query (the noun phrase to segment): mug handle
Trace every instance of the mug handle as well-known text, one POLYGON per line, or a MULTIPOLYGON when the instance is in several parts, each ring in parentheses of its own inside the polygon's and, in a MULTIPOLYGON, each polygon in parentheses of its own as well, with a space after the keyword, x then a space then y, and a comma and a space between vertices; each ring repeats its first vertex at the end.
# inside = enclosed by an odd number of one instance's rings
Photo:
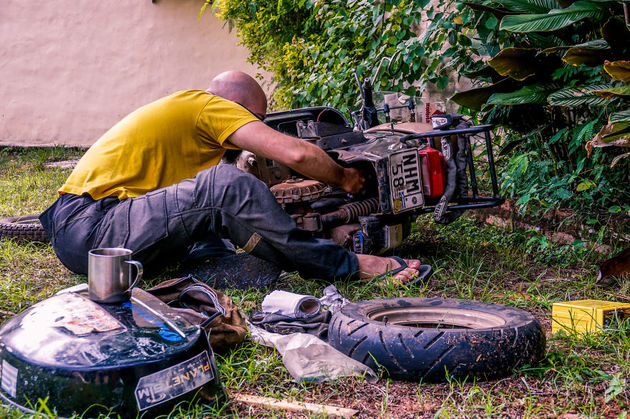
POLYGON ((125 261, 127 264, 135 266, 137 270, 137 274, 136 277, 133 282, 125 292, 126 293, 131 291, 133 287, 135 287, 139 281, 142 277, 143 273, 143 268, 142 264, 138 261, 133 260, 125 261))

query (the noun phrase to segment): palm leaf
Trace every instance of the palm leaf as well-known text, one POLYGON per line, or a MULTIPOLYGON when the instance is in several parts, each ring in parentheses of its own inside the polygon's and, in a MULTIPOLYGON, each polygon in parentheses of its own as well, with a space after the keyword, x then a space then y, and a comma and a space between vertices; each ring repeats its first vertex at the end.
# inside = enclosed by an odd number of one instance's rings
POLYGON ((614 79, 618 80, 622 80, 626 83, 630 84, 630 61, 619 60, 614 62, 606 61, 604 65, 604 70, 614 79))
POLYGON ((557 90, 558 86, 556 85, 552 85, 532 84, 524 87, 516 91, 509 93, 496 93, 491 95, 487 103, 495 105, 511 105, 534 104, 545 104, 549 93, 557 90))
POLYGON ((630 122, 630 108, 626 108, 628 109, 614 113, 610 115, 609 120, 610 123, 623 122, 630 122))
POLYGON ((517 13, 503 8, 496 8, 488 6, 484 4, 480 4, 472 2, 464 2, 464 4, 474 10, 482 11, 492 13, 499 21, 506 15, 517 13))
POLYGON ((607 42, 603 39, 598 39, 571 46, 565 45, 556 46, 542 50, 542 53, 549 54, 561 51, 566 51, 563 57, 563 61, 573 65, 578 65, 597 66, 601 64, 612 54, 612 50, 607 42))
POLYGON ((560 51, 568 50, 574 48, 586 48, 596 50, 610 50, 610 47, 606 41, 602 39, 598 39, 574 45, 560 45, 548 48, 543 49, 542 52, 546 54, 554 53, 560 51))
POLYGON ((466 77, 466 78, 479 80, 482 79, 491 79, 497 76, 496 71, 489 66, 485 65, 477 70, 471 71, 462 71, 462 75, 466 77))
POLYGON ((613 132, 605 135, 602 137, 607 141, 615 141, 617 146, 630 147, 630 123, 621 122, 613 124, 613 132), (619 142, 620 139, 625 140, 624 144, 619 142))
POLYGON ((536 73, 539 63, 536 57, 537 52, 536 49, 509 47, 502 50, 487 63, 502 76, 508 76, 516 80, 521 81, 536 73))
POLYGON ((528 45, 532 45, 539 49, 551 48, 556 47, 563 47, 568 48, 571 46, 566 46, 566 43, 560 38, 549 33, 528 33, 527 35, 528 45))
POLYGON ((630 96, 630 86, 624 85, 626 86, 621 86, 610 88, 602 89, 594 91, 595 94, 604 98, 609 99, 619 96, 626 97, 630 96))
POLYGON ((496 2, 500 4, 505 8, 511 11, 521 13, 546 13, 554 9, 561 8, 557 0, 496 0, 496 2))
POLYGON ((591 105, 595 106, 608 104, 608 100, 594 94, 593 91, 610 87, 609 85, 602 84, 592 85, 579 87, 565 88, 550 94, 547 99, 550 105, 573 107, 581 105, 591 105))
POLYGON ((545 14, 532 14, 514 15, 506 16, 501 22, 500 29, 512 32, 543 32, 561 29, 587 17, 597 20, 604 17, 605 4, 597 4, 589 1, 581 0, 564 9, 554 9, 545 14))
POLYGON ((590 142, 591 146, 597 148, 614 146, 625 147, 630 147, 630 122, 619 122, 617 123, 610 123, 604 126, 595 136, 590 142))
POLYGON ((454 94, 449 100, 467 108, 477 110, 481 110, 483 105, 484 105, 492 94, 508 91, 514 88, 514 82, 507 78, 488 86, 472 89, 454 94))
POLYGON ((630 158, 630 151, 629 153, 625 153, 617 156, 611 161, 611 168, 615 167, 616 164, 623 159, 628 158, 630 158))
POLYGON ((565 54, 562 59, 569 64, 576 66, 583 65, 594 67, 601 65, 611 55, 612 51, 607 45, 606 41, 600 40, 607 46, 603 48, 601 44, 598 44, 594 47, 589 45, 585 46, 578 46, 570 48, 565 54))

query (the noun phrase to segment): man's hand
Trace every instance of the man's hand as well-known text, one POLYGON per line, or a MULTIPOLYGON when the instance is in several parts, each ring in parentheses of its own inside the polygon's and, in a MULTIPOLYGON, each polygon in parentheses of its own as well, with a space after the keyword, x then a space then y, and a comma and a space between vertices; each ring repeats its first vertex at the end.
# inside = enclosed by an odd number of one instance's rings
POLYGON ((362 174, 359 170, 352 168, 344 168, 344 174, 343 178, 339 183, 342 189, 349 193, 354 194, 358 193, 363 187, 365 180, 364 176, 362 174))
POLYGON ((349 193, 356 193, 360 191, 365 181, 364 177, 359 170, 351 168, 345 168, 337 164, 320 148, 301 139, 291 137, 274 130, 261 122, 251 122, 236 130, 228 139, 232 144, 256 154, 279 162, 310 178, 339 186, 349 193))

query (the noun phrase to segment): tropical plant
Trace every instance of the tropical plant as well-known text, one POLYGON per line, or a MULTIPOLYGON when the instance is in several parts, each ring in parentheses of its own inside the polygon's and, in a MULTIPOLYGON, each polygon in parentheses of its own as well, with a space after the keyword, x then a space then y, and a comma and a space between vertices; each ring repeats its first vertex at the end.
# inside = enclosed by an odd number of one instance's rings
MULTIPOLYGON (((630 147, 630 135, 627 118, 630 108, 622 104, 624 98, 630 97, 630 86, 615 84, 615 80, 630 81, 629 64, 622 58, 630 58, 630 31, 620 18, 615 15, 615 2, 600 2, 578 1, 563 8, 553 2, 548 2, 548 7, 553 7, 545 13, 507 15, 500 21, 500 28, 509 32, 530 33, 553 33, 553 38, 558 45, 546 48, 521 48, 507 47, 487 62, 499 75, 510 77, 526 85, 511 93, 494 93, 487 99, 486 104, 518 105, 526 103, 547 104, 567 108, 605 106, 612 119, 587 146, 589 153, 592 148, 613 145, 630 147), (560 57, 565 65, 594 67, 598 69, 599 82, 564 86, 553 83, 562 73, 549 57, 553 55, 560 57), (565 28, 585 19, 590 19, 589 25, 582 25, 586 30, 569 31, 565 28), (606 74, 598 68, 605 63, 606 74), (599 34, 604 39, 591 39, 599 34), (583 42, 575 43, 576 38, 583 42), (619 60, 611 62, 606 59, 619 60), (534 81, 528 83, 527 78, 534 81)), ((619 159, 630 155, 626 153, 613 159, 613 167, 619 159)), ((509 1, 507 7, 514 6, 509 1)))
MULTIPOLYGON (((630 106, 617 112, 610 114, 608 122, 591 141, 588 142, 586 146, 590 156, 593 147, 607 147, 614 146, 630 148, 630 106)), ((595 93, 603 99, 608 100, 612 98, 621 97, 626 99, 630 99, 630 61, 622 60, 613 62, 605 61, 604 68, 613 79, 622 81, 626 84, 617 87, 611 88, 598 89, 595 93)), ((630 158, 630 152, 628 152, 617 156, 612 160, 611 167, 614 167, 621 159, 630 158)))
POLYGON ((424 52, 414 28, 420 23, 423 9, 430 0, 403 0, 375 3, 364 0, 334 0, 330 1, 308 0, 289 1, 267 0, 218 0, 213 3, 214 11, 231 26, 235 26, 242 43, 250 50, 249 61, 272 73, 275 86, 273 94, 273 105, 277 108, 287 108, 317 104, 333 106, 348 111, 358 106, 358 92, 354 75, 355 69, 360 77, 376 77, 377 88, 381 90, 393 90, 414 95, 417 89, 407 81, 419 78, 421 73, 420 58, 424 52), (390 76, 372 74, 383 58, 390 58, 395 55, 395 61, 390 67, 390 76))
POLYGON ((601 206, 624 209, 624 202, 630 202, 630 189, 627 185, 627 171, 619 165, 610 169, 610 151, 593 153, 589 160, 584 145, 592 139, 590 150, 603 145, 619 145, 624 141, 627 115, 621 81, 602 70, 604 61, 621 62, 628 57, 629 37, 619 2, 604 0, 443 0, 385 0, 378 2, 363 0, 299 0, 292 2, 273 0, 215 0, 213 10, 231 27, 235 27, 242 43, 250 50, 249 60, 272 73, 276 84, 272 104, 277 108, 322 105, 334 106, 346 112, 358 108, 358 94, 353 73, 376 80, 376 90, 391 90, 416 95, 428 86, 445 89, 453 79, 464 76, 473 81, 473 88, 456 94, 451 100, 461 105, 460 111, 502 127, 505 140, 499 162, 503 161, 502 182, 505 192, 520 198, 522 204, 542 208, 561 206, 601 206), (527 171, 515 170, 522 162, 520 155, 531 160, 527 171), (374 73, 380 62, 390 62, 388 72, 374 73), (612 126, 593 140, 594 135, 607 124, 612 126))
MULTIPOLYGON (((499 123, 512 129, 508 136, 514 139, 504 148, 505 152, 516 149, 521 152, 513 155, 503 172, 502 183, 506 192, 519 197, 519 203, 526 205, 534 203, 543 208, 561 205, 578 206, 588 203, 615 208, 630 197, 626 171, 601 168, 607 161, 601 157, 588 161, 594 147, 630 146, 630 126, 628 101, 630 89, 627 84, 630 53, 630 31, 624 21, 621 3, 612 1, 500 0, 472 0, 465 3, 467 8, 495 24, 501 48, 484 63, 488 66, 470 75, 477 81, 486 84, 454 95, 452 100, 464 106, 482 112, 487 120, 499 123), (526 161, 528 170, 522 170, 526 161)), ((612 158, 612 168, 630 153, 625 153, 612 158)), ((476 30, 480 27, 475 24, 471 29, 476 30)))

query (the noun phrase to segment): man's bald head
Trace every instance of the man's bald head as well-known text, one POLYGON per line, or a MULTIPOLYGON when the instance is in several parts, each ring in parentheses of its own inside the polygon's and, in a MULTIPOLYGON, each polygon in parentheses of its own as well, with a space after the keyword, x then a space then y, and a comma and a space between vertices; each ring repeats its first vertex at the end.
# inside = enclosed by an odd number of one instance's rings
POLYGON ((243 106, 255 115, 263 120, 266 115, 267 101, 264 92, 256 80, 245 73, 238 71, 227 71, 216 76, 210 83, 207 92, 237 103, 243 106))

